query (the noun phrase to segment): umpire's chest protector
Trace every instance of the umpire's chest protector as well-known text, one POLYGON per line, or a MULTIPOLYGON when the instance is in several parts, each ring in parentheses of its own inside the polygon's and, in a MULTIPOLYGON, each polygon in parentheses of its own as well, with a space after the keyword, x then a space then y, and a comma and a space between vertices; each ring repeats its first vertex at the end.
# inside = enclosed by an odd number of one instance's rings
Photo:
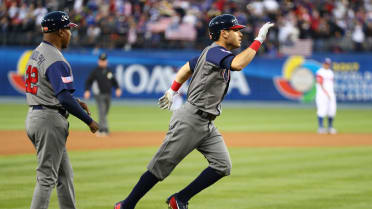
POLYGON ((208 112, 214 115, 220 115, 220 105, 227 91, 230 80, 230 69, 223 69, 219 66, 211 62, 207 61, 206 56, 208 52, 215 45, 213 44, 204 50, 199 58, 194 70, 191 81, 189 85, 188 92, 188 101, 192 104, 196 106, 203 111, 208 112))

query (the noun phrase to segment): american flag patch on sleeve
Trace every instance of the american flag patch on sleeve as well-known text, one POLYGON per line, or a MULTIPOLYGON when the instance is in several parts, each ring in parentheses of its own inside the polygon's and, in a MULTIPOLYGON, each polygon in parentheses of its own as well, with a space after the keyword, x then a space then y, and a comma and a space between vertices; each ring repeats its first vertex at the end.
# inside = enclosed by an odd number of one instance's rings
POLYGON ((69 77, 61 77, 61 78, 64 84, 65 83, 69 83, 73 82, 73 77, 71 76, 67 76, 69 77))

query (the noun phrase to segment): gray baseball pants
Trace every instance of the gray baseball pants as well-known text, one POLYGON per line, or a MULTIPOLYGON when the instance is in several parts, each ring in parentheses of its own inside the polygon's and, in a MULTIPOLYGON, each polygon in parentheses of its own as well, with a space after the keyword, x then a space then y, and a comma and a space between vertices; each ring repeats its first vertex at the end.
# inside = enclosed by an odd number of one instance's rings
POLYGON ((37 152, 36 184, 31 205, 31 209, 47 209, 49 204, 51 194, 54 187, 57 186, 57 193, 60 209, 76 209, 75 196, 73 182, 73 171, 66 149, 66 142, 68 134, 69 124, 66 118, 59 114, 57 110, 51 109, 34 110, 30 107, 26 120, 26 128, 27 134, 34 146, 37 152))
POLYGON ((99 123, 100 131, 108 132, 108 124, 107 117, 109 110, 111 102, 111 95, 109 94, 97 94, 99 95, 94 95, 97 105, 99 114, 99 123))
POLYGON ((209 167, 213 168, 222 175, 226 176, 230 174, 231 166, 231 162, 229 153, 222 136, 217 129, 212 121, 207 120, 196 114, 198 109, 194 106, 187 102, 183 106, 174 112, 171 118, 169 129, 161 146, 146 168, 160 180, 165 179, 185 156, 186 157, 189 153, 195 149, 202 153, 209 163, 209 167))

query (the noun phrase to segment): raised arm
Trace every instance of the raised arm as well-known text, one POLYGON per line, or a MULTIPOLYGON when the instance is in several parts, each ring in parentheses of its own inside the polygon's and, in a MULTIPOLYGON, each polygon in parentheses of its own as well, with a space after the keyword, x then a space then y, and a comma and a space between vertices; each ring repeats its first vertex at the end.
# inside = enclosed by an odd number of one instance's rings
POLYGON ((252 61, 261 45, 263 43, 270 28, 274 26, 274 23, 267 22, 261 27, 257 36, 252 44, 246 49, 240 53, 233 59, 231 64, 231 68, 236 71, 240 71, 242 70, 252 61))

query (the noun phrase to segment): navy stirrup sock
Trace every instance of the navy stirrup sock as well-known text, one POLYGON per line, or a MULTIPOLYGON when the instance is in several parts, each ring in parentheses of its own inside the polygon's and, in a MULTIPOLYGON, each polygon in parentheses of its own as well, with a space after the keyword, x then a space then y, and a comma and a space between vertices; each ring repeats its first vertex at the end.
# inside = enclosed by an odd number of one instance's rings
POLYGON ((318 124, 319 128, 323 128, 324 127, 323 122, 323 117, 318 117, 318 124))
POLYGON ((328 117, 328 128, 332 128, 333 126, 333 117, 328 117))
POLYGON ((140 177, 140 178, 138 182, 133 189, 126 199, 123 201, 122 206, 123 209, 134 209, 135 206, 140 199, 159 181, 151 172, 147 171, 140 177))
POLYGON ((190 184, 177 194, 177 198, 181 201, 185 203, 189 201, 192 197, 204 189, 208 187, 216 182, 224 176, 220 174, 214 169, 209 167, 208 167, 192 182, 190 184))

